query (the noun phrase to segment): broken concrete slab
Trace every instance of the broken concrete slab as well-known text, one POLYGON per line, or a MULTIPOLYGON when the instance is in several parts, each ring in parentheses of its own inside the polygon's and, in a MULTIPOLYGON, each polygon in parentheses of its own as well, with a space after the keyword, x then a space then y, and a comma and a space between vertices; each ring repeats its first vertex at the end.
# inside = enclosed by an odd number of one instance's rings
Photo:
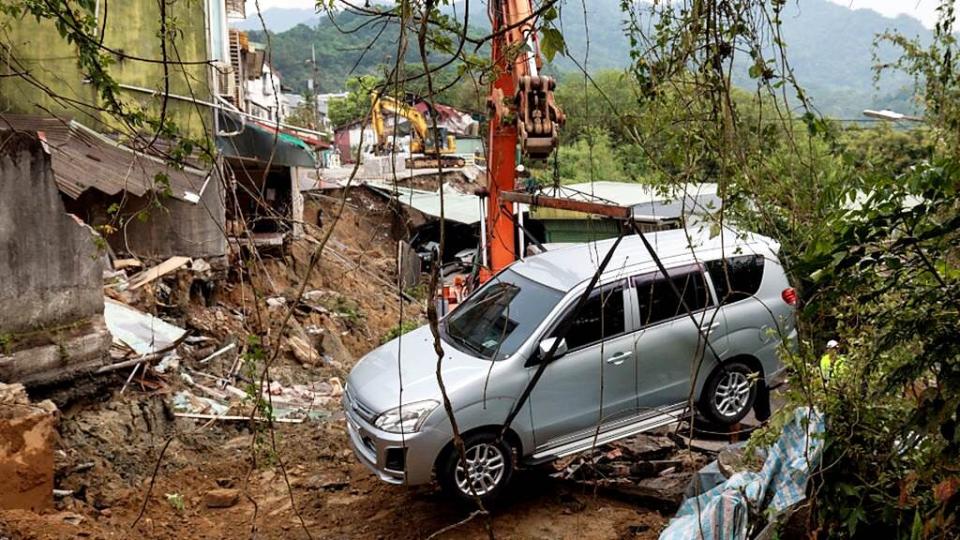
POLYGON ((11 385, 0 383, 0 508, 38 511, 51 508, 53 504, 54 474, 54 449, 57 437, 58 410, 52 402, 31 403, 22 384, 11 385))
POLYGON ((101 315, 91 317, 82 324, 63 328, 34 331, 28 337, 23 334, 15 335, 15 339, 23 337, 24 343, 15 343, 7 354, 0 350, 0 380, 11 382, 19 382, 29 387, 54 384, 72 379, 80 375, 92 372, 106 364, 108 357, 106 353, 110 348, 111 336, 101 315))

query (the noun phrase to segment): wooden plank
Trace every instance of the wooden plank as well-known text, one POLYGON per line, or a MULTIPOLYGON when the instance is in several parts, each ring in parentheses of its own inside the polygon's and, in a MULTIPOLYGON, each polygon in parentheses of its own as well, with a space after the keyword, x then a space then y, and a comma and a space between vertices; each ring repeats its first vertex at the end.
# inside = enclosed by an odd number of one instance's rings
POLYGON ((118 259, 113 261, 113 266, 115 270, 120 270, 128 268, 137 268, 142 267, 142 263, 138 259, 132 258, 128 258, 124 259, 118 259))
POLYGON ((403 240, 398 240, 398 272, 403 289, 406 289, 418 285, 421 271, 420 262, 420 258, 410 244, 403 240))
POLYGON ((615 205, 582 201, 518 192, 501 192, 500 199, 507 201, 526 204, 537 207, 551 208, 604 216, 618 219, 627 220, 632 216, 632 208, 615 205))
POLYGON ((173 256, 157 266, 152 267, 138 274, 131 279, 129 289, 134 290, 184 266, 190 262, 192 258, 179 256, 173 256))

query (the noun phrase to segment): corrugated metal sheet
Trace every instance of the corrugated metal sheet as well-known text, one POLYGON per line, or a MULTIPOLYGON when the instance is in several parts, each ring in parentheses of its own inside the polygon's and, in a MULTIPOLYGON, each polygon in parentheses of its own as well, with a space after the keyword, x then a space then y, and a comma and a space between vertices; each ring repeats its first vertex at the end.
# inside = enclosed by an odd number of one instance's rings
POLYGON ((36 133, 45 144, 50 155, 56 182, 61 191, 75 199, 86 190, 92 188, 110 195, 125 191, 137 196, 159 189, 158 177, 163 174, 169 182, 172 197, 189 202, 197 203, 210 172, 188 167, 178 169, 168 165, 161 159, 129 148, 72 120, 31 115, 4 115, 4 122, 0 122, 0 128, 7 127, 19 131, 36 133))
MULTIPOLYGON (((427 215, 440 218, 441 199, 439 191, 428 191, 390 185, 386 183, 366 182, 365 185, 380 192, 387 196, 394 197, 402 204, 409 206, 427 215)), ((444 219, 470 225, 477 223, 482 219, 481 201, 479 197, 461 193, 444 185, 443 202, 444 219)))

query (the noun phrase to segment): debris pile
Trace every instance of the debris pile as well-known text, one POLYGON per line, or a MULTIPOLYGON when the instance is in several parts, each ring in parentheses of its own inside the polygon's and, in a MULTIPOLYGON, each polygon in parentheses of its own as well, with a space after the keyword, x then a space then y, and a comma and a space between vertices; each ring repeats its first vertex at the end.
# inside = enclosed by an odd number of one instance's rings
POLYGON ((203 376, 211 380, 210 384, 199 384, 190 373, 181 372, 180 378, 193 390, 181 390, 172 396, 172 406, 177 417, 207 420, 245 420, 264 421, 268 419, 264 416, 267 410, 272 421, 298 423, 308 419, 326 419, 337 405, 343 391, 341 380, 335 376, 323 381, 286 387, 274 380, 258 393, 254 384, 244 390, 232 385, 227 379, 217 378, 201 372, 192 372, 198 376, 203 376))
POLYGON ((663 510, 674 511, 681 502, 693 473, 707 462, 706 456, 695 453, 679 451, 676 444, 663 432, 638 435, 599 447, 593 451, 580 454, 556 462, 554 477, 600 488, 614 495, 663 510))
MULTIPOLYGON (((44 500, 24 505, 20 496, 17 510, 0 502, 0 536, 59 537, 129 535, 140 537, 169 537, 188 520, 200 536, 242 536, 250 525, 217 523, 215 530, 202 516, 249 505, 253 495, 270 523, 261 523, 274 536, 294 522, 286 478, 297 492, 297 505, 324 524, 330 512, 317 510, 327 499, 349 505, 364 497, 387 498, 351 455, 342 423, 337 421, 345 374, 355 358, 376 346, 398 324, 401 307, 392 255, 396 247, 387 227, 370 225, 370 220, 391 218, 348 206, 314 271, 307 278, 304 272, 317 246, 318 236, 291 243, 283 254, 263 254, 247 265, 220 266, 222 261, 175 257, 165 260, 111 259, 103 277, 105 343, 111 343, 108 362, 93 376, 41 391, 51 392, 62 411, 62 416, 51 403, 49 428, 42 456, 32 453, 27 468, 6 442, 16 440, 0 418, 0 488, 6 495, 17 492, 12 483, 28 485, 12 471, 27 475, 44 500), (281 476, 274 466, 277 454, 295 464, 281 476), (266 420, 276 423, 277 440, 264 436, 266 420), (128 528, 146 503, 145 517, 132 532, 128 528), (252 482, 244 482, 244 472, 253 467, 252 482), (293 309, 282 332, 278 323, 293 309)), ((402 305, 405 322, 422 318, 422 304, 405 299, 402 305)), ((338 526, 363 522, 358 511, 351 511, 351 518, 338 526)), ((333 216, 336 200, 323 211, 333 216)), ((311 225, 306 234, 319 231, 311 225)))

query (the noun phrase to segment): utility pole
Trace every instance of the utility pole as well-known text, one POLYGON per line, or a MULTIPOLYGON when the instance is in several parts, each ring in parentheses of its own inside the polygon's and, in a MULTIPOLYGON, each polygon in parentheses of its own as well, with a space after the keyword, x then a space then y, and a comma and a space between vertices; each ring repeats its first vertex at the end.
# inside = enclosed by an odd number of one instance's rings
POLYGON ((311 44, 311 58, 304 62, 312 65, 312 76, 307 80, 308 90, 308 97, 310 101, 312 126, 313 129, 319 129, 319 113, 318 108, 319 104, 318 99, 317 82, 319 70, 316 58, 315 44, 311 44))
POLYGON ((313 120, 313 124, 314 129, 319 129, 319 118, 318 107, 319 107, 317 86, 318 70, 318 66, 316 60, 315 44, 311 44, 311 61, 313 72, 311 82, 312 104, 311 104, 313 120))

